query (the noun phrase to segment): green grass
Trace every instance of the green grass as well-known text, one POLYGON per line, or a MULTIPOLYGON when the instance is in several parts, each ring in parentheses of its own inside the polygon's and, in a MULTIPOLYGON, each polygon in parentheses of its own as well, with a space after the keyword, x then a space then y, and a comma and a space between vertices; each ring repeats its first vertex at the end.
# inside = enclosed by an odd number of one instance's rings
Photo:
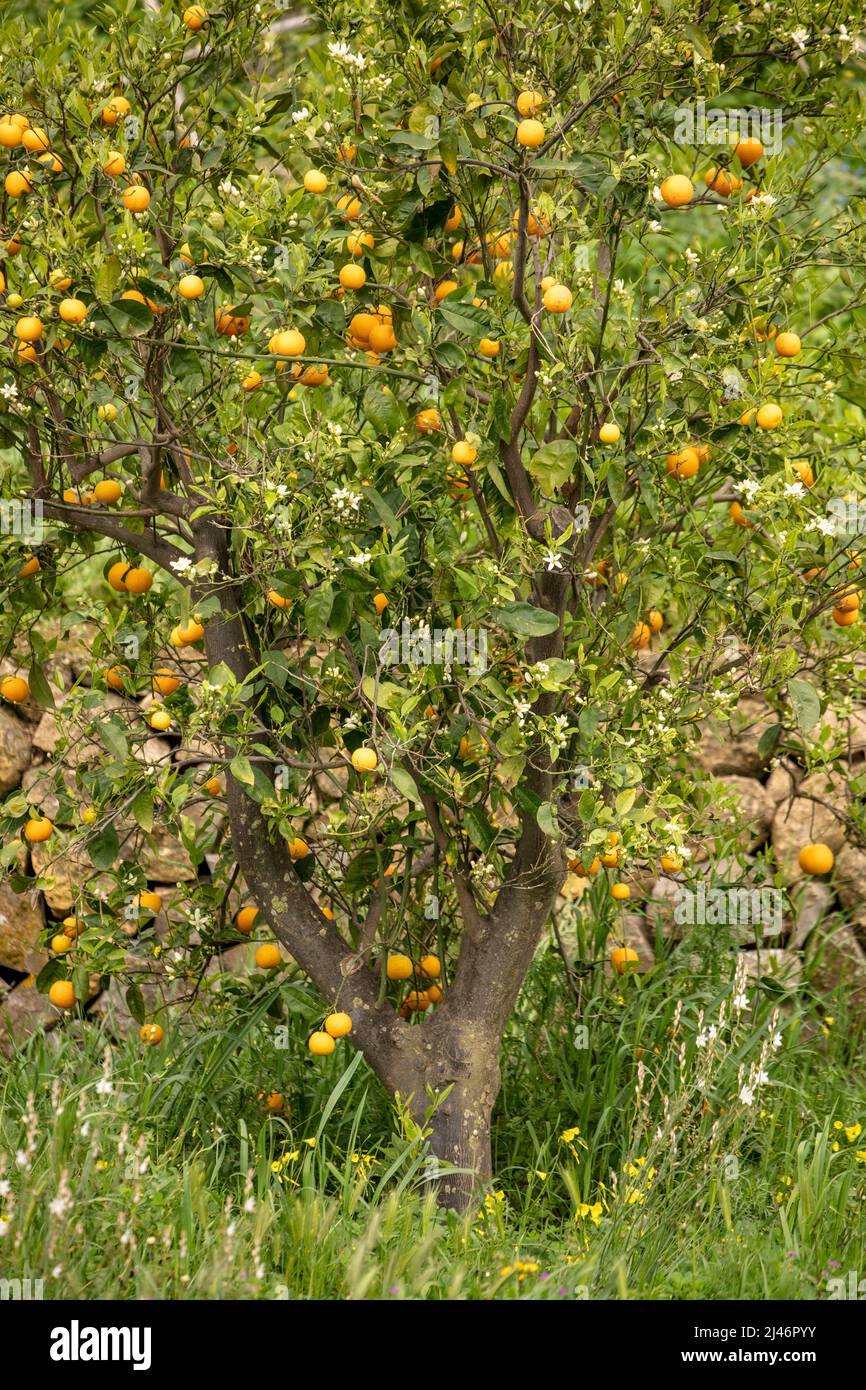
POLYGON ((70 1020, 11 1059, 0 1083, 0 1277, 43 1277, 48 1298, 813 1298, 826 1296, 827 1279, 859 1268, 866 1229, 866 1139, 833 1127, 866 1122, 866 1094, 856 1036, 840 1005, 830 1025, 816 1003, 749 986, 750 1009, 732 1013, 729 956, 708 946, 694 975, 675 956, 641 979, 608 980, 598 970, 583 981, 580 1020, 555 953, 543 953, 533 967, 503 1049, 503 1093, 494 1118, 495 1185, 463 1219, 437 1210, 428 1186, 423 1140, 408 1136, 361 1059, 345 1044, 327 1061, 309 1060, 295 1016, 319 1007, 307 988, 233 982, 222 998, 205 999, 186 1023, 172 1022, 162 1048, 111 1047, 96 1026, 70 1020), (739 1096, 763 1049, 769 1078, 749 1106, 739 1096), (715 1055, 696 1044, 701 1008, 706 1030, 726 1002, 715 1055), (290 1117, 265 1115, 258 1093, 277 1089, 292 1103, 290 1117), (783 1045, 768 1046, 777 1025, 783 1045))

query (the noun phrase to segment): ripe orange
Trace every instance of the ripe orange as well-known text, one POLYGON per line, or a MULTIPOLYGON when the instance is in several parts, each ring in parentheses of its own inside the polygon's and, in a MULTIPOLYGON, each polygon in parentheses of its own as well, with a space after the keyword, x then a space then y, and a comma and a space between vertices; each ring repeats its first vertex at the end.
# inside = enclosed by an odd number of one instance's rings
POLYGON ((340 1038, 347 1035, 352 1031, 353 1023, 350 1015, 344 1012, 335 1012, 326 1017, 323 1025, 325 1032, 333 1038, 340 1038))
POLYGON ((181 678, 168 667, 158 667, 154 673, 151 683, 153 692, 161 696, 170 696, 178 690, 182 683, 181 678))
POLYGON ((153 583, 153 576, 152 572, 144 568, 133 567, 124 574, 124 585, 127 592, 134 594, 140 594, 149 591, 153 583))
POLYGON ((292 606, 292 599, 284 596, 274 589, 269 589, 267 596, 268 602, 273 606, 281 609, 285 609, 292 606))
POLYGON ((381 616, 385 609, 389 606, 389 602, 388 598, 385 594, 380 592, 374 595, 373 602, 378 616, 381 616))
POLYGON ((139 1036, 141 1041, 150 1046, 157 1046, 164 1040, 164 1029, 158 1024, 152 1023, 143 1025, 140 1029, 139 1036))
POLYGON ((160 732, 168 730, 171 727, 172 721, 171 715, 165 710, 156 710, 148 715, 147 722, 151 728, 160 732))
POLYGON ((666 459, 666 467, 669 474, 680 480, 690 479, 697 474, 699 467, 699 460, 697 452, 693 447, 687 446, 683 450, 669 454, 666 459))
POLYGON ((619 426, 613 422, 605 422, 601 427, 599 431, 599 441, 604 444, 615 444, 619 441, 621 432, 619 426))
POLYGON ((208 12, 204 7, 198 4, 195 4, 188 7, 183 14, 183 22, 187 28, 194 32, 199 30, 204 24, 209 17, 208 12))
POLYGON ((500 342, 497 340, 493 340, 486 338, 481 338, 479 345, 479 350, 482 356, 491 359, 499 355, 500 349, 500 342))
POLYGON ((434 955, 425 955, 419 963, 418 972, 421 976, 432 979, 438 978, 441 973, 441 963, 438 957, 434 955))
POLYGON ((853 625, 857 620, 859 616, 859 610, 855 609, 851 610, 845 610, 838 608, 833 608, 832 612, 832 616, 835 623, 840 626, 846 626, 853 625))
POLYGON ((833 867, 835 860, 834 854, 829 846, 820 842, 805 845, 799 852, 798 860, 800 868, 807 874, 818 876, 828 874, 833 867))
POLYGON ((782 357, 791 358, 798 356, 801 350, 802 346, 800 337, 796 334, 791 332, 783 332, 778 334, 775 340, 775 349, 777 354, 782 357))
POLYGON ((241 382, 242 389, 248 392, 256 390, 262 384, 262 375, 254 369, 245 375, 241 382))
POLYGON ((834 605, 838 612, 855 612, 860 606, 860 594, 858 586, 848 585, 843 585, 833 591, 834 605))
POLYGON ((365 285, 367 277, 365 270, 360 266, 350 262, 341 267, 339 274, 340 284, 346 289, 359 290, 365 285))
POLYGON ((49 988, 48 995, 50 1002, 60 1009, 72 1009, 75 1004, 75 996, 72 983, 67 980, 56 980, 49 988))
POLYGON ((25 838, 31 843, 40 843, 46 841, 52 836, 54 829, 53 823, 46 817, 30 818, 26 823, 24 829, 25 838))
POLYGON ((403 981, 411 978, 413 974, 413 964, 410 957, 404 954, 396 953, 388 956, 386 968, 387 978, 392 981, 403 981))
POLYGON ((775 428, 781 423, 783 416, 783 412, 778 404, 770 402, 760 407, 757 412, 756 417, 756 422, 759 427, 766 430, 770 430, 775 428))
POLYGON ((459 288, 458 282, 452 279, 446 278, 439 283, 435 288, 434 293, 434 298, 437 304, 454 292, 459 288))
POLYGON ((130 102, 124 97, 116 94, 107 104, 100 115, 104 124, 112 126, 116 125, 119 119, 128 114, 131 109, 130 102))
POLYGON ((649 643, 651 636, 651 630, 647 623, 640 621, 636 626, 630 640, 630 644, 633 650, 639 650, 645 648, 649 643))
POLYGON ((301 860, 309 856, 311 852, 309 845, 300 837, 295 837, 288 845, 292 860, 301 860))
POLYGON ((218 777, 211 777, 204 784, 204 789, 210 796, 220 796, 224 790, 222 780, 218 777))
POLYGON ((667 873, 675 873, 682 869, 684 861, 680 856, 666 853, 661 856, 660 864, 663 871, 667 873))
POLYGON ((758 139, 747 137, 740 140, 735 147, 735 153, 742 167, 746 168, 750 166, 763 156, 764 150, 762 143, 758 139))
POLYGON ((631 892, 629 885, 618 881, 611 886, 611 895, 614 900, 619 901, 624 901, 630 898, 631 892))
POLYGON ((661 631, 664 625, 664 615, 659 609, 651 609, 647 615, 647 621, 652 633, 655 634, 661 631))
POLYGON ((316 194, 322 194, 328 189, 328 179, 324 173, 316 169, 311 169, 305 173, 303 181, 305 190, 309 193, 316 194))
POLYGON ((537 116, 546 103, 545 95, 533 90, 524 90, 517 96, 516 107, 519 115, 524 118, 529 118, 537 116))
POLYGON ((239 933, 246 936, 249 935, 258 915, 258 907, 254 904, 248 904, 239 910, 235 917, 235 927, 239 933))
POLYGON ((124 592, 126 588, 125 577, 130 571, 131 567, 128 561, 121 560, 114 563, 107 572, 106 577, 108 583, 115 591, 124 592))
POLYGON ((611 952, 610 960, 615 971, 619 974, 632 973, 636 970, 639 960, 637 953, 632 948, 624 947, 615 947, 611 952))
POLYGON ((191 645, 201 640, 204 636, 204 626, 193 617, 187 623, 179 625, 172 630, 169 639, 172 645, 179 646, 191 645))
POLYGON ((41 338, 44 331, 42 321, 36 316, 23 316, 17 320, 14 330, 16 337, 23 342, 30 343, 36 342, 41 338))
POLYGON ((162 907, 162 900, 160 895, 154 892, 147 890, 143 890, 136 895, 135 902, 137 907, 146 914, 155 915, 161 911, 162 907))
POLYGON ((346 241, 346 249, 352 257, 360 258, 364 255, 365 251, 373 248, 375 244, 374 236, 367 232, 357 232, 351 234, 346 241))
POLYGON ((557 283, 550 287, 544 292, 543 299, 544 308, 549 312, 557 314, 565 313, 571 308, 573 301, 572 293, 568 287, 557 283))
POLYGON ((476 461, 478 454, 478 450, 465 440, 458 440, 453 445, 451 451, 451 457, 454 463, 467 467, 471 465, 476 461))
POLYGON ((118 664, 111 667, 107 670, 105 676, 106 684, 116 691, 121 692, 125 689, 125 678, 129 676, 130 672, 128 667, 122 664, 118 664))
POLYGON ((321 1031, 315 1031, 310 1036, 308 1040, 308 1049, 315 1056, 327 1056, 333 1053, 336 1045, 334 1038, 329 1033, 321 1031))
POLYGON ((728 197, 742 188, 742 180, 728 171, 711 167, 705 175, 705 182, 708 188, 723 197, 728 197))
POLYGON ((82 301, 76 298, 65 298, 58 307, 58 315, 66 324, 78 325, 84 322, 87 316, 87 305, 82 301))
POLYGON ((255 956, 255 963, 260 969, 267 970, 273 969, 279 966, 281 962, 281 957, 279 949, 275 944, 267 943, 261 945, 256 949, 255 956))
POLYGON ((18 573, 18 577, 23 578, 28 578, 40 571, 41 567, 40 560, 35 554, 31 554, 26 559, 18 573))
POLYGON ((273 355, 291 357, 302 355, 306 349, 306 342, 303 335, 295 329, 288 329, 275 332, 269 340, 268 351, 273 355))
POLYGON ((215 324, 217 332, 223 336, 240 336, 248 330, 250 321, 248 316, 233 314, 234 305, 225 305, 215 310, 215 324))
POLYGON ((746 528, 753 528, 753 523, 748 520, 745 515, 744 509, 739 501, 732 501, 728 509, 729 515, 734 524, 746 528))
POLYGON ((121 200, 125 209, 135 214, 140 214, 146 211, 149 206, 151 199, 150 193, 144 186, 132 185, 124 190, 121 200))
POLYGON ((462 210, 459 205, 454 205, 452 211, 446 220, 444 226, 446 232, 453 232, 460 226, 463 220, 462 210))
POLYGON ((110 151, 108 157, 102 167, 105 175, 111 177, 116 177, 124 173, 126 166, 125 156, 120 151, 110 151))
POLYGON ((682 175, 670 175, 665 178, 660 187, 660 191, 663 201, 671 207, 679 207, 690 203, 694 195, 694 186, 688 178, 682 175))
POLYGON ((5 676, 0 683, 0 697, 11 703, 20 703, 26 700, 30 693, 29 684, 24 678, 13 676, 5 676))
POLYGON ((428 407, 417 413, 415 422, 417 431, 424 433, 441 432, 443 427, 441 417, 437 408, 433 407, 428 407))
POLYGON ((63 932, 52 937, 50 945, 53 952, 58 955, 63 954, 72 949, 74 944, 73 939, 63 932))
POLYGON ((444 996, 444 992, 441 987, 435 984, 431 984, 426 991, 428 999, 431 1004, 438 1004, 444 996))
POLYGON ((541 145, 545 137, 545 128, 539 120, 532 118, 525 118, 520 121, 517 127, 516 136, 518 143, 525 148, 536 148, 541 145))
POLYGON ((122 495, 122 485, 116 479, 103 479, 94 486, 92 496, 94 501, 107 505, 118 501, 122 495))
POLYGON ((183 299, 192 300, 199 297, 204 293, 205 287, 204 281, 197 275, 191 274, 182 276, 178 283, 178 292, 183 299))
POLYGON ((378 760, 377 755, 372 748, 362 746, 353 751, 351 758, 352 765, 356 772, 371 772, 375 771, 378 764, 378 760))

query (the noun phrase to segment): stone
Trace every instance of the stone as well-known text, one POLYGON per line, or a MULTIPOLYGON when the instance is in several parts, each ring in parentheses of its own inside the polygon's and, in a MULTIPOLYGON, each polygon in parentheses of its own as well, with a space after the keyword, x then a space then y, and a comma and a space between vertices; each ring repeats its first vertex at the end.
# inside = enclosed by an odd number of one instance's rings
POLYGON ((61 848, 56 842, 56 836, 45 842, 31 846, 31 857, 34 873, 46 883, 43 889, 46 903, 52 912, 61 916, 70 913, 77 904, 81 889, 85 884, 92 890, 95 886, 96 873, 84 851, 68 846, 61 848))
POLYGON ((38 973, 46 959, 45 949, 39 947, 39 938, 45 927, 45 920, 41 897, 35 890, 22 894, 16 894, 6 882, 0 882, 0 966, 25 974, 38 973))
POLYGON ((781 948, 769 948, 763 947, 755 950, 745 950, 740 953, 740 959, 745 961, 747 979, 756 980, 768 977, 795 989, 799 985, 802 975, 802 961, 798 952, 781 948))
POLYGON ((816 879, 805 879, 791 894, 791 905, 793 917, 789 933, 788 946, 801 950, 831 904, 832 892, 828 884, 816 879))
POLYGON ((846 843, 838 853, 833 875, 833 881, 839 901, 844 908, 855 911, 866 908, 866 851, 846 843))
POLYGON ((31 976, 4 995, 0 1004, 0 1054, 8 1058, 12 1053, 16 1045, 20 1047, 36 1032, 47 1031, 56 1026, 60 1015, 45 995, 39 993, 31 976))
POLYGON ((838 772, 814 772, 802 781, 794 798, 778 806, 772 823, 772 841, 777 863, 784 878, 789 882, 804 877, 798 863, 799 852, 804 845, 814 842, 826 843, 837 854, 845 843, 846 821, 839 817, 847 814, 846 781, 838 772))
POLYGON ((798 782, 790 770, 781 764, 773 768, 764 786, 765 793, 774 807, 791 798, 795 793, 798 782))
POLYGON ((23 773, 30 763, 31 755, 31 735, 26 725, 14 715, 4 708, 0 708, 0 795, 5 795, 20 785, 23 773))
POLYGON ((720 808, 713 817, 724 824, 743 824, 737 835, 737 844, 747 851, 756 849, 767 840, 772 822, 774 807, 762 784, 757 779, 735 775, 717 778, 726 794, 734 799, 738 809, 720 808))
POLYGON ((866 957, 852 928, 837 918, 826 921, 820 931, 812 932, 807 957, 812 970, 811 986, 818 994, 823 995, 825 1004, 831 995, 840 990, 844 993, 851 1013, 856 1019, 866 1019, 866 957))
POLYGON ((706 771, 716 774, 729 774, 751 777, 758 776, 767 764, 770 754, 762 755, 758 752, 759 742, 765 731, 778 721, 776 714, 762 698, 744 695, 739 700, 728 724, 722 726, 715 720, 703 725, 700 739, 693 753, 696 763, 706 771))

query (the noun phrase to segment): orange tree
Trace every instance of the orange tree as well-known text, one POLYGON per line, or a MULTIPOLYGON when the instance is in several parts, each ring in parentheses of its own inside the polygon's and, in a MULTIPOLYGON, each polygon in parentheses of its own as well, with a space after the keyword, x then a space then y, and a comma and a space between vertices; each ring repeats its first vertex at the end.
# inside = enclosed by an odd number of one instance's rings
MULTIPOLYGON (((3 145, 2 453, 8 518, 40 504, 44 534, 7 524, 2 538, 5 699, 54 702, 69 743, 97 722, 102 761, 58 764, 54 817, 22 791, 6 798, 4 863, 21 887, 23 847, 84 851, 100 877, 80 886, 82 929, 39 977, 61 1008, 86 997, 88 974, 124 973, 123 900, 149 886, 122 848, 131 830, 173 829, 211 873, 171 907, 168 939, 191 964, 235 935, 225 916, 236 880, 249 899, 237 930, 264 923, 339 1015, 309 1041, 323 1055, 345 1031, 450 1167, 442 1196, 460 1206, 488 1171, 500 1041, 567 867, 607 873, 594 910, 615 923, 630 865, 677 866, 684 836, 701 826, 693 781, 674 766, 700 718, 728 711, 742 688, 761 689, 779 710, 766 749, 794 747, 850 673, 861 629, 850 549, 826 505, 857 491, 862 356, 855 317, 861 294, 862 69, 850 36, 818 4, 745 7, 664 3, 335 3, 297 14, 232 0, 218 10, 119 3, 8 16, 3 145), (91 669, 60 697, 46 677, 60 636, 86 619, 91 669), (103 707, 106 682, 120 698, 147 696, 145 727, 103 707), (155 729, 171 754, 148 764, 141 749, 155 729)), ((265 943, 256 961, 273 969, 280 953, 265 943)))

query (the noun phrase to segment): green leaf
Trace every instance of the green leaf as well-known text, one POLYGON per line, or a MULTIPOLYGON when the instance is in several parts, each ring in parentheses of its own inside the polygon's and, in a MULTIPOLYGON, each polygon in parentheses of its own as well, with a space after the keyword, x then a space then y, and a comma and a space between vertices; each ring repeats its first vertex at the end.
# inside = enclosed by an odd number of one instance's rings
POLYGON ((236 755, 232 760, 229 767, 230 774, 234 777, 236 781, 248 786, 253 786, 255 781, 255 777, 253 769, 249 759, 242 755, 236 755))
POLYGON ((146 1020, 146 1011, 144 998, 141 989, 137 984, 133 983, 128 988, 125 995, 126 1004, 132 1017, 142 1026, 146 1020))
POLYGON ((460 333, 465 334, 475 339, 479 339, 487 334, 489 327, 489 320, 487 315, 473 306, 460 303, 451 305, 445 299, 439 307, 439 311, 445 323, 460 333))
POLYGON ((422 806, 421 797, 414 779, 405 769, 398 767, 392 767, 388 776, 396 788, 405 799, 417 805, 422 806))
POLYGON ((124 760, 128 757, 129 749, 126 733, 120 722, 112 717, 98 722, 97 729, 99 736, 106 747, 118 760, 124 760))
POLYGON ((524 602, 514 602, 492 609, 493 620, 509 631, 526 638, 546 635, 557 630, 559 626, 559 618, 554 614, 524 602))
POLYGON ((102 869, 108 869, 115 863, 119 852, 119 840, 113 825, 109 824, 87 839, 86 846, 89 857, 95 868, 102 869))
POLYGON ((48 682, 40 665, 34 662, 28 673, 28 681, 31 692, 37 703, 44 707, 53 708, 55 704, 54 698, 48 682))
POLYGON ((466 809, 464 816, 464 825, 472 843, 486 855, 495 841, 496 835, 482 807, 478 806, 473 806, 466 809))
POLYGON ((560 488, 573 473, 578 454, 577 447, 573 440, 554 440, 538 449, 527 464, 527 471, 538 482, 545 492, 549 494, 560 488))
POLYGON ((537 823, 543 832, 552 839, 558 840, 560 836, 556 808, 551 802, 544 802, 537 808, 536 817, 537 823))
POLYGON ((371 386, 366 390, 362 402, 363 414, 378 433, 384 435, 395 435, 403 422, 403 414, 397 397, 377 386, 371 386))
POLYGON ((808 681, 798 678, 793 678, 788 681, 788 692, 794 708, 795 717, 800 731, 804 733, 813 727, 820 715, 820 700, 813 686, 808 681))
POLYGON ((322 584, 309 595, 304 606, 304 616, 308 634, 311 638, 316 639, 322 636, 328 624, 333 606, 335 597, 333 588, 329 583, 322 584))
POLYGON ((153 827, 153 798, 151 790, 147 788, 138 794, 132 805, 133 816, 141 828, 147 832, 151 831, 153 827))
POLYGON ((103 302, 109 301, 119 281, 122 270, 121 263, 117 255, 110 255, 98 269, 94 282, 94 288, 97 299, 103 302))
POLYGON ((619 817, 625 817, 632 808, 636 798, 637 793, 635 788, 629 788, 619 793, 615 799, 615 808, 616 812, 619 817))

